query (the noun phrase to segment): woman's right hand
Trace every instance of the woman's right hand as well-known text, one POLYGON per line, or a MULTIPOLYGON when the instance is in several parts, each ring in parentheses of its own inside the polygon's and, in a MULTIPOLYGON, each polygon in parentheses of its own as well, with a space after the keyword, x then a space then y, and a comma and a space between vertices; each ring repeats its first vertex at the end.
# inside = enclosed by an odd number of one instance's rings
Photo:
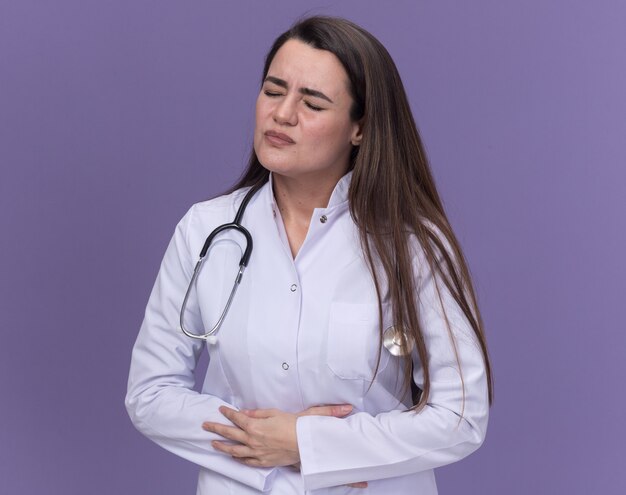
MULTIPOLYGON (((304 410, 296 414, 298 417, 303 416, 331 416, 341 418, 349 414, 352 410, 353 406, 349 404, 340 404, 338 405, 326 405, 314 406, 304 410)), ((355 488, 365 488, 369 485, 367 482, 356 482, 345 485, 355 488)), ((255 417, 255 410, 245 410, 244 413, 251 417, 255 417)), ((295 468, 300 469, 300 463, 294 465, 295 468)))

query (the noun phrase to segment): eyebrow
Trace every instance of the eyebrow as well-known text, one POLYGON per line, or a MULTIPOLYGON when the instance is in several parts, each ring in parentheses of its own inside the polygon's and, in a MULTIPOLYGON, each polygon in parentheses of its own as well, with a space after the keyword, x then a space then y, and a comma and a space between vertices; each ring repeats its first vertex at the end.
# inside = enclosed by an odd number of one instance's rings
MULTIPOLYGON (((299 88, 299 92, 302 94, 320 98, 325 100, 331 103, 334 103, 330 98, 323 93, 319 91, 313 89, 307 88, 299 88)), ((272 76, 267 76, 264 81, 268 81, 286 89, 288 88, 288 84, 285 80, 272 76)))

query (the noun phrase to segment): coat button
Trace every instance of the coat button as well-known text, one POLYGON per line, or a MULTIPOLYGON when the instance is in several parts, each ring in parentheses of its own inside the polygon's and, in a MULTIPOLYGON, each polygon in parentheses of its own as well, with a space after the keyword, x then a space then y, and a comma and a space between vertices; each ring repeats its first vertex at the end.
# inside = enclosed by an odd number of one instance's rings
POLYGON ((322 223, 326 223, 327 221, 327 217, 326 215, 322 215, 320 218, 320 222, 322 223))
POLYGON ((291 292, 295 292, 297 290, 297 286, 296 284, 292 284, 290 288, 291 292))
POLYGON ((289 368, 289 367, 288 363, 284 362, 283 361, 282 366, 283 370, 288 370, 289 368))

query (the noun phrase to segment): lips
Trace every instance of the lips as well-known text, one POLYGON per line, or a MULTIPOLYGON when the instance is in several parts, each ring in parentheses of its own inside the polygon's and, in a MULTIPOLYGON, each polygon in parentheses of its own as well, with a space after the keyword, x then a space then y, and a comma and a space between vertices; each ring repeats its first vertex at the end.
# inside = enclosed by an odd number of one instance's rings
POLYGON ((265 132, 265 136, 273 143, 278 144, 295 144, 295 141, 285 134, 270 130, 265 132))

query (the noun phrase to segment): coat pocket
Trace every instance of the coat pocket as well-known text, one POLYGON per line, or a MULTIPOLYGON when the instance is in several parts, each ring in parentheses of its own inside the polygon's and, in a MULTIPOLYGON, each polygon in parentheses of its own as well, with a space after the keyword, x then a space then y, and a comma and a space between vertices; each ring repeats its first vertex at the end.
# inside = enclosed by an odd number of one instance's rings
MULTIPOLYGON (((343 379, 360 379, 372 382, 380 349, 380 363, 378 369, 378 374, 384 370, 389 360, 389 352, 381 345, 377 303, 354 303, 334 302, 330 308, 327 345, 327 365, 335 375, 343 379)), ((389 308, 383 305, 383 325, 389 314, 389 308)))

